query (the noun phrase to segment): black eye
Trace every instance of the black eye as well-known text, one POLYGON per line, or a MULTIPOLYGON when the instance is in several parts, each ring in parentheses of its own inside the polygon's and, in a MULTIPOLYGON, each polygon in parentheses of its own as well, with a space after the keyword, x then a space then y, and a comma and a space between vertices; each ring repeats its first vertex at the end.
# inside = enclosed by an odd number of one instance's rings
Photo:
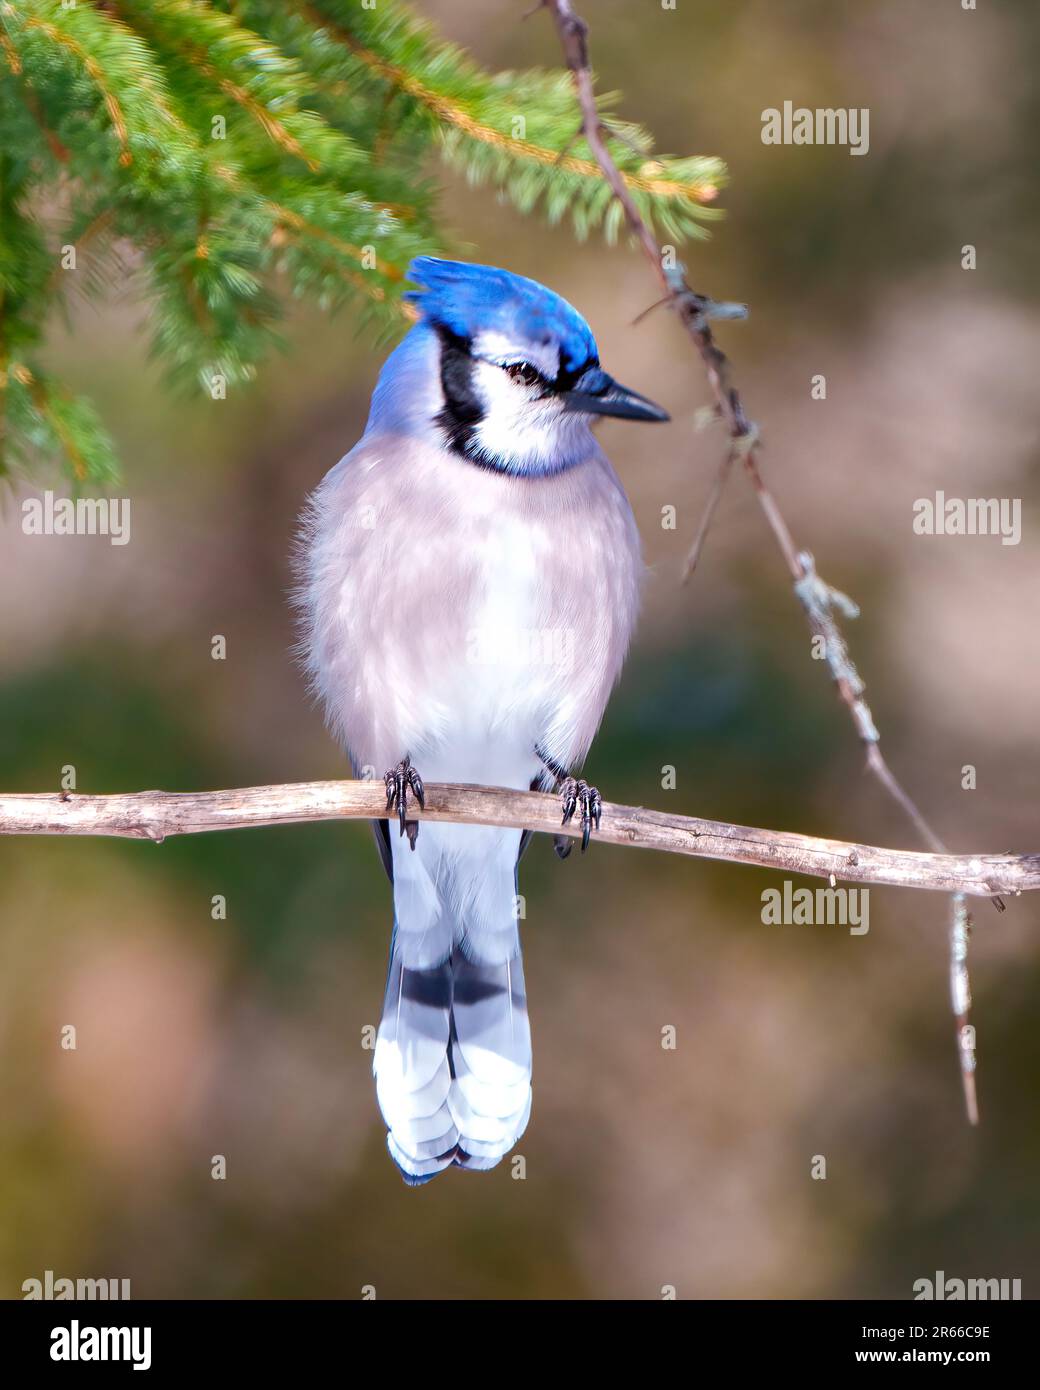
POLYGON ((535 385, 543 381, 541 373, 531 364, 524 361, 507 365, 504 370, 512 380, 521 382, 526 385, 535 385))

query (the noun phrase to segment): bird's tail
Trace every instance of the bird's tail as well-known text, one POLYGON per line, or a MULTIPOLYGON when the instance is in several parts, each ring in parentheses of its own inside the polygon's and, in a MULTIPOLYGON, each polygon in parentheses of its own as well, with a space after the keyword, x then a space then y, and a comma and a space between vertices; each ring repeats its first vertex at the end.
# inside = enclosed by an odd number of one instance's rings
POLYGON ((378 1100, 388 1128, 388 1148, 408 1184, 419 1185, 451 1165, 476 1170, 494 1168, 524 1133, 531 1106, 531 1043, 521 951, 515 915, 517 832, 423 824, 415 855, 394 850, 395 922, 385 1000, 374 1058, 378 1100))

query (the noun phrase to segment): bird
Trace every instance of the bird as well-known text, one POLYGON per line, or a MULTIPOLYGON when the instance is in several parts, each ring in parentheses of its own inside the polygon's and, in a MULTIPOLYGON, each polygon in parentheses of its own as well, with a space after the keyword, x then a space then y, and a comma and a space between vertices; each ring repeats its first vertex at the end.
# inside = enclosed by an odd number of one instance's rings
MULTIPOLYGON (((536 281, 497 267, 421 255, 407 268, 414 324, 382 365, 362 439, 325 476, 304 505, 295 551, 302 665, 332 733, 345 750, 356 776, 385 779, 387 817, 374 822, 376 841, 394 893, 390 961, 372 1068, 389 1151, 406 1183, 419 1187, 447 1169, 491 1170, 515 1147, 531 1115, 532 1052, 519 929, 518 863, 531 832, 469 824, 419 823, 407 810, 425 804, 425 782, 444 781, 559 792, 564 823, 580 817, 583 852, 601 821, 602 798, 574 769, 581 769, 625 659, 638 612, 643 566, 638 529, 625 490, 592 431, 602 416, 645 422, 669 420, 668 412, 604 372, 591 328, 567 300, 536 281)), ((563 858, 573 842, 561 832, 555 847, 563 858)))

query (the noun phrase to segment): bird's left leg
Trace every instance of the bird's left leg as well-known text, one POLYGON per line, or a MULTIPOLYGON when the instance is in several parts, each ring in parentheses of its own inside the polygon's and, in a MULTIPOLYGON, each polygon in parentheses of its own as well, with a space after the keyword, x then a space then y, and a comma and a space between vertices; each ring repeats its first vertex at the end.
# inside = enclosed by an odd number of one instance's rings
POLYGON ((417 770, 412 765, 408 754, 399 763, 384 774, 388 813, 397 809, 400 827, 399 834, 408 836, 410 847, 414 850, 419 827, 417 821, 406 819, 408 789, 413 792, 421 808, 425 809, 425 788, 417 770))
MULTIPOLYGON (((564 767, 546 755, 539 747, 535 750, 543 764, 556 780, 556 791, 561 796, 563 814, 562 823, 566 825, 580 808, 581 815, 582 837, 581 852, 586 853, 593 828, 599 829, 602 810, 602 800, 598 789, 582 779, 571 776, 564 767)), ((573 845, 569 837, 556 835, 554 839, 554 847, 558 857, 564 860, 569 854, 573 845)))

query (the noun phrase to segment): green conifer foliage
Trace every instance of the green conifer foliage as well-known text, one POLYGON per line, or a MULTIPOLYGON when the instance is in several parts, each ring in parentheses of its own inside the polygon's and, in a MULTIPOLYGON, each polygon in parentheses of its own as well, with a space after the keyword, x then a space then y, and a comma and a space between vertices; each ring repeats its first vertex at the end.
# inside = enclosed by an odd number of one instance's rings
MULTIPOLYGON (((589 154, 566 72, 488 73, 394 0, 368 8, 349 0, 0 0, 0 473, 31 470, 42 457, 58 458, 76 483, 103 483, 118 474, 111 440, 91 403, 68 393, 41 365, 47 323, 72 291, 104 297, 116 267, 150 308, 151 349, 175 382, 213 394, 247 381, 278 337, 278 320, 288 298, 306 296, 330 310, 343 306, 387 340, 407 327, 409 314, 400 297, 408 262, 415 254, 451 251, 437 225, 436 158, 505 196, 523 213, 539 211, 553 223, 568 217, 579 238, 598 228, 612 240, 622 217, 589 154)), ((702 235, 725 171, 718 159, 654 156, 648 133, 613 117, 613 98, 603 99, 603 119, 614 155, 642 211, 671 242, 702 235)))

